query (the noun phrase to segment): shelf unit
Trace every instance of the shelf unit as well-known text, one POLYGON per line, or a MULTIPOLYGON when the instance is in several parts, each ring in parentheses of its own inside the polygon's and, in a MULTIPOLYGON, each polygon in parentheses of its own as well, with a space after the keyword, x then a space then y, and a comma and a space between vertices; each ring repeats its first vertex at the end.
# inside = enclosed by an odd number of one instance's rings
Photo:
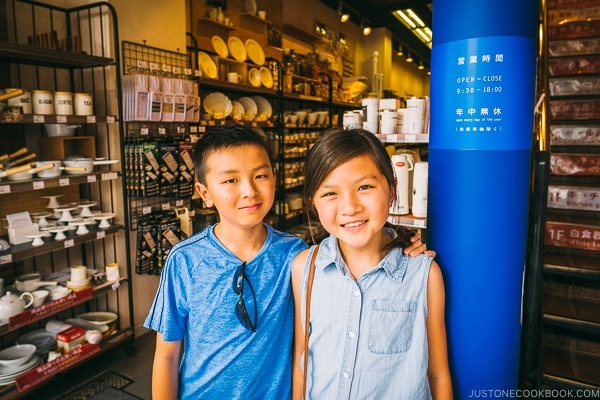
POLYGON ((600 191, 600 105, 600 93, 600 56, 596 47, 582 44, 600 41, 597 25, 598 11, 587 2, 574 1, 568 3, 550 2, 547 11, 548 29, 548 47, 547 51, 549 80, 551 149, 542 286, 542 331, 540 379, 546 385, 579 387, 600 387, 600 374, 595 366, 600 362, 600 268, 598 260, 600 225, 599 201, 595 199, 600 191))
MULTIPOLYGON (((33 247, 31 243, 16 245, 0 252, 0 275, 8 287, 20 274, 38 272, 45 276, 69 267, 83 265, 102 272, 106 264, 116 262, 121 266, 120 279, 116 282, 97 285, 17 314, 0 324, 0 343, 3 348, 30 330, 44 328, 46 320, 70 318, 89 311, 112 311, 119 315, 118 321, 99 345, 86 345, 51 362, 43 359, 43 364, 16 377, 14 382, 0 388, 0 399, 18 398, 41 389, 45 382, 63 372, 71 369, 110 348, 122 345, 131 350, 134 339, 129 259, 120 255, 129 254, 129 240, 125 234, 127 217, 123 205, 121 168, 117 165, 82 175, 66 175, 45 179, 38 178, 22 181, 0 180, 0 212, 3 216, 14 212, 43 210, 49 203, 40 196, 61 195, 65 203, 86 199, 96 201, 103 212, 113 212, 117 215, 110 227, 105 229, 93 228, 85 235, 76 235, 71 230, 63 241, 45 237, 43 245, 33 247)), ((119 66, 117 16, 114 8, 109 3, 97 3, 71 8, 56 7, 35 1, 14 0, 2 4, 6 6, 0 13, 8 24, 5 35, 9 40, 0 42, 0 86, 7 87, 93 93, 95 114, 90 116, 24 115, 15 122, 0 122, 0 142, 8 152, 25 146, 40 154, 44 123, 81 123, 86 136, 95 138, 93 151, 97 156, 121 159, 121 136, 118 124, 120 99, 118 70, 119 66), (29 45, 33 37, 45 35, 47 27, 52 27, 53 33, 82 43, 78 52, 29 45)))

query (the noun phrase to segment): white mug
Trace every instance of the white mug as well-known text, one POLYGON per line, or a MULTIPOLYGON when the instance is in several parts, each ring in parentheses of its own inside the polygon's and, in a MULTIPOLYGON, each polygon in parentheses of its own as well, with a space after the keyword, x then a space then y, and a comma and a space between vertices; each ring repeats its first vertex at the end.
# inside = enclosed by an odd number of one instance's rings
POLYGON ((237 83, 241 82, 242 78, 242 76, 236 72, 228 72, 227 75, 227 80, 228 82, 237 83))
POLYGON ((396 184, 396 198, 390 208, 390 213, 396 215, 404 215, 409 213, 409 171, 413 171, 414 164, 409 160, 405 154, 394 154, 391 159, 397 181, 396 184))
POLYGON ((415 162, 414 167, 413 185, 412 194, 412 213, 415 217, 424 218, 427 216, 427 207, 428 185, 428 162, 415 162))
POLYGON ((266 20, 266 11, 258 11, 257 13, 258 17, 264 20, 265 18, 266 20))

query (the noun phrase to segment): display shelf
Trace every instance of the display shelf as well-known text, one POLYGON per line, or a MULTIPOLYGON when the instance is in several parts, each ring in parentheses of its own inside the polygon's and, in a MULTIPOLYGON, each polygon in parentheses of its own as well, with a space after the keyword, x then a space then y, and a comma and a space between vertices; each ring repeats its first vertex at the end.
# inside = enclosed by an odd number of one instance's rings
MULTIPOLYGON (((119 231, 124 229, 124 225, 114 224, 105 229, 100 229, 95 226, 87 226, 90 232, 86 234, 77 235, 72 231, 65 231, 66 239, 57 241, 52 238, 44 238, 44 245, 33 247, 30 242, 12 246, 4 251, 0 252, 0 265, 8 264, 60 250, 90 242, 104 238, 108 235, 112 235, 119 231)), ((7 236, 2 239, 8 240, 7 236)))
POLYGON ((596 261, 589 258, 575 255, 555 254, 547 254, 544 258, 544 273, 571 278, 576 278, 594 281, 600 281, 600 266, 596 261))
POLYGON ((283 23, 283 33, 299 40, 306 43, 313 44, 318 42, 322 40, 322 38, 310 32, 308 32, 292 24, 287 24, 283 23))
POLYGON ((600 324, 597 323, 570 318, 555 315, 544 313, 543 316, 543 324, 549 326, 568 329, 583 333, 593 334, 598 335, 600 334, 600 324))
MULTIPOLYGON (((263 86, 259 87, 256 87, 249 85, 228 82, 223 80, 208 78, 202 78, 200 82, 200 89, 208 89, 217 90, 232 91, 241 92, 249 94, 258 94, 265 95, 274 96, 278 93, 276 89, 270 89, 263 86)), ((234 62, 234 60, 230 60, 234 62)))
POLYGON ((240 19, 242 20, 246 20, 265 25, 270 25, 272 22, 266 19, 261 18, 257 15, 245 12, 244 13, 240 13, 240 19))
POLYGON ((119 171, 96 171, 90 174, 74 175, 64 175, 54 178, 38 178, 22 181, 11 181, 4 179, 0 182, 0 194, 17 193, 29 192, 33 190, 38 190, 50 188, 55 188, 94 182, 116 180, 122 175, 119 171))
POLYGON ((0 124, 53 124, 57 123, 74 124, 85 124, 108 123, 113 123, 117 122, 117 116, 98 116, 94 115, 86 116, 78 116, 72 115, 68 116, 46 115, 41 115, 25 114, 20 116, 17 121, 1 121, 0 124))
POLYGON ((95 56, 83 53, 77 53, 66 51, 50 49, 8 42, 4 41, 0 41, 0 60, 26 64, 39 65, 68 68, 85 68, 99 66, 108 66, 115 63, 115 59, 95 56))
POLYGON ((398 225, 403 226, 414 228, 427 228, 427 219, 425 218, 414 217, 412 214, 407 214, 405 215, 390 215, 388 218, 388 222, 394 225, 398 225))
POLYGON ((216 20, 206 17, 198 20, 198 25, 200 30, 202 30, 202 26, 203 24, 218 28, 227 31, 235 31, 236 29, 234 26, 225 24, 216 20))
POLYGON ((384 143, 429 143, 429 134, 377 134, 376 136, 384 143))

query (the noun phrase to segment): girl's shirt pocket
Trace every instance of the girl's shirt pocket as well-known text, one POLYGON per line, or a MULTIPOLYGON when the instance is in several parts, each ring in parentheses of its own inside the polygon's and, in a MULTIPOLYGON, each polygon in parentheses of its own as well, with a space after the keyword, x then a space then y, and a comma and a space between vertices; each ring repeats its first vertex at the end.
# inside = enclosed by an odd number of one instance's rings
POLYGON ((371 352, 377 354, 392 354, 406 352, 411 346, 414 325, 417 306, 416 302, 407 300, 381 300, 372 300, 372 308, 369 322, 368 343, 368 347, 371 352))

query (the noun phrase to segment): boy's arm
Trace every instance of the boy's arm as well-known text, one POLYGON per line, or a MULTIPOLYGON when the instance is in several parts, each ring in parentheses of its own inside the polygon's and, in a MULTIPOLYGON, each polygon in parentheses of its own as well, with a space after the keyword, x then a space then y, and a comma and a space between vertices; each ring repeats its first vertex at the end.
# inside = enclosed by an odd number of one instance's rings
POLYGON ((446 332, 445 321, 445 295, 443 279, 441 271, 437 263, 433 261, 429 272, 427 292, 427 307, 428 313, 426 325, 427 329, 428 341, 429 362, 428 367, 428 376, 433 398, 434 400, 445 399, 453 399, 452 385, 448 361, 446 332))
POLYGON ((153 364, 152 381, 152 398, 155 400, 174 400, 178 398, 178 376, 180 360, 180 356, 182 341, 164 341, 161 334, 157 332, 155 355, 153 364))
POLYGON ((292 357, 293 366, 292 367, 292 400, 300 400, 304 397, 303 388, 304 376, 303 367, 304 341, 304 329, 301 322, 301 309, 300 305, 301 300, 300 286, 304 267, 308 250, 304 250, 292 261, 292 286, 294 297, 295 310, 294 325, 294 341, 292 357))
POLYGON ((414 235, 410 239, 411 245, 404 249, 404 253, 412 257, 415 257, 421 254, 424 254, 428 256, 435 257, 436 253, 435 251, 426 249, 426 244, 422 243, 420 234, 418 232, 414 232, 414 235))

